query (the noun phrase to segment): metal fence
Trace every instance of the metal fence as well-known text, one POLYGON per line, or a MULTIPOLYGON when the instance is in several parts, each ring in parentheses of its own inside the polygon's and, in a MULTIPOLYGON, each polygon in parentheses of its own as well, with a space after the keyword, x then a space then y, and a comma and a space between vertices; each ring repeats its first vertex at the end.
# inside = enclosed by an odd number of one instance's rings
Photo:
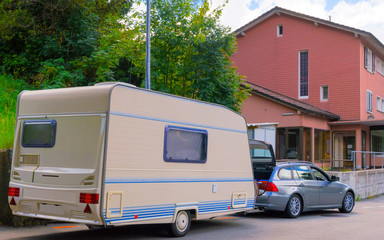
POLYGON ((353 170, 360 169, 365 169, 363 170, 369 169, 384 168, 384 152, 380 152, 362 151, 352 151, 353 170), (360 162, 362 166, 357 166, 355 162, 360 162))
POLYGON ((317 165, 324 170, 339 170, 337 171, 344 170, 353 170, 354 168, 353 160, 351 159, 319 159, 321 160, 317 159, 315 161, 316 166, 317 165))
POLYGON ((316 164, 320 167, 325 170, 351 170, 355 171, 365 169, 363 170, 371 169, 384 168, 384 152, 360 151, 351 151, 351 159, 331 159, 333 160, 327 159, 315 160, 315 164, 316 164))

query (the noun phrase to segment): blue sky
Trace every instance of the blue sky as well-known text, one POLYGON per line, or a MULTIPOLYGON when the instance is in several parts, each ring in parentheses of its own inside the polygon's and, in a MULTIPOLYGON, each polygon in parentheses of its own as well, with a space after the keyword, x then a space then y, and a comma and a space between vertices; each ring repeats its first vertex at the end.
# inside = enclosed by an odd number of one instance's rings
MULTIPOLYGON (((228 3, 224 6, 221 22, 223 25, 228 26, 233 30, 237 29, 261 15, 272 8, 277 6, 308 15, 328 20, 330 15, 333 22, 362 30, 367 31, 373 34, 384 44, 384 0, 228 0, 228 3)), ((227 0, 211 0, 213 7, 224 4, 227 0)))
MULTIPOLYGON (((330 10, 331 10, 336 6, 338 2, 341 2, 338 0, 326 0, 326 5, 325 9, 329 11, 330 10)), ((362 0, 343 0, 347 3, 350 4, 354 4, 362 0)))

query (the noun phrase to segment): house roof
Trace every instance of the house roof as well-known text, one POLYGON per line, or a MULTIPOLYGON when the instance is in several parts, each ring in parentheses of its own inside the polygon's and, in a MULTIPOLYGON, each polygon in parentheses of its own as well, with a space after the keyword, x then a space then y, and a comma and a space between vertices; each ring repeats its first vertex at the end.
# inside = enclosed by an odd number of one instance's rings
POLYGON ((251 92, 258 95, 266 98, 276 102, 309 114, 315 115, 327 118, 330 120, 340 120, 340 116, 338 115, 325 110, 304 102, 298 100, 287 96, 283 94, 276 92, 258 85, 247 82, 248 86, 251 88, 251 92))
POLYGON ((353 33, 355 37, 358 37, 372 46, 382 53, 384 54, 384 44, 379 41, 374 35, 369 32, 339 24, 333 22, 303 14, 282 8, 276 6, 267 12, 257 18, 234 31, 235 36, 244 36, 245 32, 255 26, 267 19, 275 15, 279 16, 282 14, 302 19, 313 22, 316 25, 323 25, 347 32, 353 33))

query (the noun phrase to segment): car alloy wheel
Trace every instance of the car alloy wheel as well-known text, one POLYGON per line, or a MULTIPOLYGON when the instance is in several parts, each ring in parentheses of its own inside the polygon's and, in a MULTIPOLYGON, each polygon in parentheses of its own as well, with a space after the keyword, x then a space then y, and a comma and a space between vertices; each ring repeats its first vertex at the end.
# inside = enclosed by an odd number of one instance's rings
POLYGON ((295 218, 299 216, 301 212, 302 208, 302 205, 300 197, 297 195, 295 194, 291 196, 289 200, 286 208, 286 212, 287 216, 291 218, 295 218))
POLYGON ((352 193, 351 192, 347 192, 343 200, 342 206, 343 207, 338 210, 343 213, 347 213, 351 212, 354 206, 354 197, 352 193))

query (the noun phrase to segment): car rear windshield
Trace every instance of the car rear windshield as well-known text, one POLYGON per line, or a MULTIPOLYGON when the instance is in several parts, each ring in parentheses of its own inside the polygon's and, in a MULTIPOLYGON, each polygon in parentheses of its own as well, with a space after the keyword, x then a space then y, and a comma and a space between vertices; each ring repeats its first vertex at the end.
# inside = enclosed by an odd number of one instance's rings
POLYGON ((51 148, 55 145, 56 127, 56 120, 27 120, 23 122, 22 137, 22 141, 21 143, 23 147, 38 148, 51 148))
POLYGON ((268 146, 268 145, 261 143, 251 143, 250 146, 250 152, 252 160, 259 160, 265 162, 272 162, 272 157, 271 152, 268 146))

